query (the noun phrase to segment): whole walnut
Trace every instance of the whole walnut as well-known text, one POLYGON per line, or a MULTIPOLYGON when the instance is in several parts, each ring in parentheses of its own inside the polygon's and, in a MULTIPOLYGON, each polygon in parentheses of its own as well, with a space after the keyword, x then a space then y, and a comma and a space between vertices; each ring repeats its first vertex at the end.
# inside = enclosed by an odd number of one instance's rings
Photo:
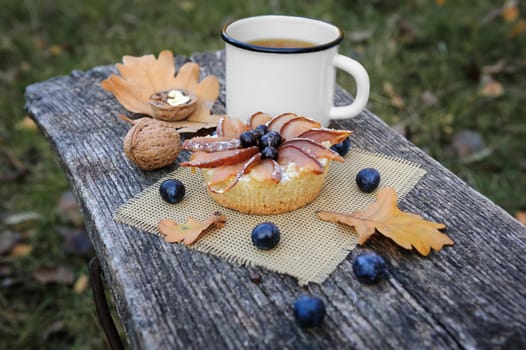
POLYGON ((176 129, 166 122, 144 117, 136 120, 132 120, 123 116, 122 119, 134 124, 125 137, 123 145, 126 156, 143 170, 155 170, 172 164, 176 159, 181 149, 180 136, 176 129))

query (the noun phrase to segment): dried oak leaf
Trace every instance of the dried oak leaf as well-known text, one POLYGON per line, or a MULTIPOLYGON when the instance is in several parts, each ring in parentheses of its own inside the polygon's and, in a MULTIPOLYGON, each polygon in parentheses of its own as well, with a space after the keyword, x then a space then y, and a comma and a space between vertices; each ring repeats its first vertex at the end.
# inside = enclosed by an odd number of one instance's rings
POLYGON ((445 228, 444 224, 424 220, 421 216, 401 211, 396 204, 397 199, 395 189, 388 187, 378 191, 377 197, 377 201, 371 204, 364 210, 354 212, 350 214, 344 214, 332 212, 318 212, 318 216, 325 221, 341 223, 354 227, 358 235, 358 241, 360 245, 366 241, 377 231, 389 238, 402 247, 406 249, 412 249, 412 246, 420 253, 426 257, 429 253, 431 248, 438 251, 445 245, 452 245, 453 241, 447 236, 437 230, 445 228))
POLYGON ((187 223, 183 224, 180 224, 170 219, 163 219, 158 224, 158 229, 165 237, 165 241, 169 243, 180 242, 186 245, 191 245, 198 240, 203 232, 212 226, 215 226, 219 228, 223 227, 226 221, 226 217, 217 211, 207 219, 203 221, 197 220, 189 216, 187 223))
POLYGON ((199 82, 200 67, 197 63, 189 62, 182 65, 175 76, 176 70, 173 53, 168 50, 162 50, 157 60, 154 55, 145 55, 140 57, 124 56, 122 60, 124 64, 117 64, 116 66, 121 75, 112 74, 100 84, 107 91, 113 93, 117 100, 128 110, 132 112, 154 116, 155 114, 149 102, 150 95, 160 91, 174 89, 181 89, 191 91, 197 98, 197 106, 195 111, 185 120, 170 122, 175 128, 182 128, 181 132, 195 132, 200 129, 215 127, 221 117, 220 115, 211 115, 210 110, 219 94, 219 83, 217 77, 210 75, 199 82))

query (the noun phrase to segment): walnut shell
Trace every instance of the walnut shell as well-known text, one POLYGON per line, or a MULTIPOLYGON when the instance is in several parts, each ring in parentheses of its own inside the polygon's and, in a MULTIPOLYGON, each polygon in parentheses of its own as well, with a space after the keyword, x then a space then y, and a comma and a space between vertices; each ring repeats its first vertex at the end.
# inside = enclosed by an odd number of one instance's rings
POLYGON ((154 93, 150 96, 149 103, 152 108, 152 117, 159 120, 170 121, 179 121, 187 118, 197 109, 197 96, 188 90, 176 89, 170 89, 154 93), (166 96, 169 92, 176 90, 182 92, 185 96, 189 97, 189 101, 183 104, 173 106, 167 103, 166 102, 166 96))
POLYGON ((148 118, 143 118, 133 121, 134 126, 130 129, 124 139, 123 145, 126 156, 143 170, 152 170, 161 168, 172 164, 176 159, 181 149, 180 136, 176 129, 172 128, 168 123, 148 118))

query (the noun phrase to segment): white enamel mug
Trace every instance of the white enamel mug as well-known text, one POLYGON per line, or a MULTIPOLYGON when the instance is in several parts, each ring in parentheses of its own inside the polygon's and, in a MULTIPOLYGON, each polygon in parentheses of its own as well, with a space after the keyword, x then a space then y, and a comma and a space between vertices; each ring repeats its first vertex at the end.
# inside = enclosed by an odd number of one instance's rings
POLYGON ((222 31, 222 37, 225 42, 226 107, 228 116, 246 121, 254 113, 261 111, 274 116, 288 112, 299 114, 317 120, 324 126, 328 126, 330 119, 341 119, 357 116, 365 107, 369 97, 370 84, 368 74, 362 65, 351 58, 338 54, 338 45, 343 39, 343 32, 336 26, 319 20, 301 17, 274 15, 266 15, 246 18, 235 21, 225 26, 222 31), (343 70, 354 78, 357 92, 353 102, 345 106, 334 106, 334 98, 336 75, 336 68, 343 70), (311 43, 309 47, 282 48, 259 46, 250 42, 261 40, 277 40, 303 41, 311 43))

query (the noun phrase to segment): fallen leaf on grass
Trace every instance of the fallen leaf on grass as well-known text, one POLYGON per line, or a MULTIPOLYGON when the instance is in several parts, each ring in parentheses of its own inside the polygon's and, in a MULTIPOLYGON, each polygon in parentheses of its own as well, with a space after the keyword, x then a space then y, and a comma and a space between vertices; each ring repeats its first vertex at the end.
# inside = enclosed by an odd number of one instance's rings
POLYGON ((500 60, 493 64, 483 66, 481 70, 483 75, 488 75, 497 74, 505 72, 513 71, 514 67, 510 67, 507 62, 503 59, 500 59, 500 60))
POLYGON ((190 245, 197 241, 203 232, 212 226, 223 227, 226 221, 226 217, 220 213, 216 212, 210 217, 202 222, 189 216, 187 223, 183 224, 180 224, 170 219, 161 220, 158 225, 159 230, 165 237, 165 241, 171 243, 180 242, 186 245, 190 245))
POLYGON ((68 253, 73 254, 79 256, 89 256, 93 254, 92 249, 93 248, 87 232, 83 229, 78 229, 62 228, 57 229, 63 238, 64 250, 68 253))
POLYGON ((424 220, 421 216, 414 214, 403 212, 398 208, 396 202, 397 198, 395 190, 391 186, 378 191, 377 197, 377 201, 371 204, 364 210, 346 214, 331 212, 317 212, 320 219, 326 221, 345 224, 354 227, 358 235, 358 240, 359 244, 363 244, 377 231, 383 235, 391 239, 400 246, 406 249, 412 249, 413 246, 420 254, 427 256, 432 248, 438 251, 445 245, 452 245, 453 241, 447 236, 437 230, 445 228, 444 224, 424 220))
POLYGON ((69 269, 62 266, 54 268, 41 268, 33 271, 33 277, 38 281, 44 284, 52 283, 71 284, 74 282, 74 276, 73 272, 69 269))
POLYGON ((399 109, 403 109, 405 106, 405 102, 403 98, 397 93, 395 91, 393 85, 389 82, 384 82, 383 87, 384 92, 390 99, 391 105, 399 109))
POLYGON ((55 321, 47 326, 42 333, 42 337, 47 340, 51 335, 56 334, 62 332, 66 329, 65 323, 62 321, 55 321))
POLYGON ((11 231, 7 231, 0 233, 0 256, 9 252, 14 248, 16 244, 20 242, 22 235, 19 233, 11 231))
POLYGON ((10 253, 10 256, 15 257, 22 257, 26 256, 30 254, 32 250, 32 246, 28 244, 20 243, 18 244, 16 244, 12 249, 10 253))
POLYGON ((516 1, 508 1, 504 6, 502 10, 502 16, 505 21, 509 23, 514 21, 518 17, 519 13, 519 9, 516 1))
POLYGON ((14 286, 22 284, 25 282, 24 278, 20 277, 15 277, 13 278, 9 277, 5 277, 7 278, 2 278, 0 281, 0 289, 3 288, 11 288, 14 286))
POLYGON ((88 276, 84 274, 83 274, 79 276, 79 277, 76 281, 73 287, 73 290, 75 294, 81 294, 87 289, 89 280, 88 276))
POLYGON ((16 125, 16 128, 20 130, 31 131, 36 131, 38 128, 35 122, 28 116, 24 116, 16 125))
POLYGON ((179 8, 184 11, 189 11, 193 9, 193 7, 194 9, 196 4, 192 1, 179 1, 178 4, 179 8))
POLYGON ((42 218, 41 214, 40 214, 36 212, 22 212, 20 213, 16 213, 8 216, 3 219, 3 223, 8 226, 16 226, 34 222, 41 219, 42 218))
POLYGON ((63 52, 63 48, 59 45, 57 45, 56 44, 48 47, 48 49, 49 53, 53 56, 57 56, 61 54, 63 52))
POLYGON ((60 217, 64 222, 73 224, 74 226, 79 228, 84 226, 84 219, 80 207, 71 191, 67 191, 62 193, 58 201, 56 209, 60 217))
POLYGON ((29 173, 29 168, 16 157, 11 151, 7 149, 0 150, 0 165, 3 171, 0 175, 0 183, 5 182, 18 180, 20 179, 29 173), (4 174, 5 171, 8 174, 4 174))
POLYGON ((369 30, 363 30, 361 31, 354 31, 350 33, 350 39, 354 42, 363 42, 368 40, 372 37, 373 33, 373 31, 369 30))
POLYGON ((490 24, 492 22, 498 17, 502 15, 502 7, 499 6, 491 9, 484 15, 480 21, 481 24, 486 25, 490 24))
POLYGON ((13 268, 11 266, 5 265, 0 265, 0 277, 5 277, 11 275, 13 272, 13 268))
POLYGON ((484 77, 482 82, 482 86, 479 92, 480 96, 491 97, 498 97, 504 94, 504 88, 502 84, 490 77, 484 77))
MULTIPOLYGON (((398 19, 397 23, 399 36, 401 40, 408 41, 412 41, 415 37, 418 31, 416 27, 408 20, 402 17, 398 19)), ((392 44, 397 45, 397 43, 393 42, 391 42, 392 44)))
POLYGON ((510 31, 509 34, 509 36, 513 38, 514 37, 518 36, 526 31, 526 20, 524 19, 520 19, 522 20, 517 21, 510 31))
POLYGON ((454 134, 452 144, 453 150, 456 156, 462 159, 469 157, 472 155, 482 151, 487 148, 482 136, 479 132, 471 130, 460 130, 454 134))
POLYGON ((421 97, 422 103, 424 107, 428 107, 436 105, 439 101, 437 97, 432 91, 428 90, 425 90, 421 95, 421 97))

